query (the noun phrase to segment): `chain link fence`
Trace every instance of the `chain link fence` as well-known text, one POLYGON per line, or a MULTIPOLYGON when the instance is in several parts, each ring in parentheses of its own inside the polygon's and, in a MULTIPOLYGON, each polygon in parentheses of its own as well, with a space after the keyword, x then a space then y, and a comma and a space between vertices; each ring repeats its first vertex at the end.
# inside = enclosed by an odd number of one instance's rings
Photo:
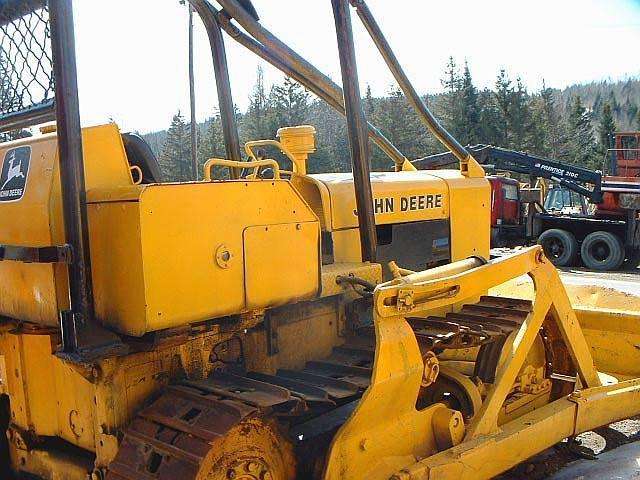
POLYGON ((3 139, 24 135, 25 132, 19 129, 7 132, 7 125, 14 125, 17 117, 23 118, 28 125, 30 117, 47 109, 52 109, 55 95, 48 2, 44 0, 0 0, 0 131, 4 130, 3 139))

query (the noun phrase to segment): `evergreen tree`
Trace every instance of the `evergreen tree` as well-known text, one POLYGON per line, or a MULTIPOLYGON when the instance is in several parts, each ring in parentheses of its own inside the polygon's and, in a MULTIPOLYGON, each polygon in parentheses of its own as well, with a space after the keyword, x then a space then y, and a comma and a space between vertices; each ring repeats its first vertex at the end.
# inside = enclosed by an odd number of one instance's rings
POLYGON ((308 92, 298 83, 287 76, 282 84, 274 86, 271 91, 270 98, 274 113, 274 118, 277 128, 288 126, 295 126, 304 124, 307 120, 309 108, 310 96, 308 92))
POLYGON ((7 69, 7 61, 2 51, 0 51, 0 111, 4 113, 13 111, 21 107, 20 100, 17 95, 14 87, 11 82, 11 77, 10 73, 7 69))
POLYGON ((594 99, 593 106, 593 113, 594 117, 599 118, 602 114, 602 110, 605 102, 603 100, 602 95, 599 91, 594 99))
POLYGON ((164 178, 170 181, 185 181, 190 180, 191 165, 190 164, 190 130, 179 110, 178 113, 173 117, 171 125, 167 131, 167 135, 159 161, 162 168, 164 178))
MULTIPOLYGON (((640 101, 640 80, 611 84, 606 82, 574 86, 561 91, 544 87, 533 95, 516 79, 512 81, 504 70, 496 78, 495 88, 478 91, 474 86, 468 65, 459 66, 450 58, 442 82, 444 91, 423 97, 431 110, 462 143, 482 143, 528 151, 533 154, 598 168, 602 159, 600 127, 608 122, 603 116, 604 103, 609 103, 612 121, 619 129, 640 130, 640 115, 636 107, 640 101), (616 115, 615 104, 621 113, 616 115)), ((350 171, 349 152, 344 118, 318 99, 311 100, 303 89, 292 81, 284 79, 266 96, 263 76, 260 71, 249 100, 249 110, 243 115, 237 113, 241 141, 273 137, 279 126, 309 123, 317 128, 317 152, 309 157, 309 172, 350 171)), ((417 158, 443 151, 442 145, 428 133, 400 90, 393 88, 384 96, 377 98, 368 87, 364 92, 363 105, 368 120, 379 128, 409 158, 417 158)), ((145 135, 155 153, 162 158, 163 167, 170 170, 168 177, 175 180, 188 177, 188 128, 181 135, 179 122, 173 122, 170 136, 166 130, 145 135), (176 153, 180 144, 185 147, 182 153, 176 153)), ((226 157, 220 118, 216 115, 202 125, 199 158, 200 167, 210 157, 226 157)), ((389 170, 392 162, 373 143, 370 150, 372 167, 376 170, 389 170)), ((270 150, 268 154, 280 161, 279 153, 270 150)), ((222 171, 213 173, 218 179, 227 172, 222 171)), ((0 74, 0 89, 7 80, 0 74)), ((286 160, 282 167, 290 168, 286 160)))
POLYGON ((498 117, 496 125, 497 141, 498 145, 506 147, 511 146, 512 135, 509 126, 509 120, 511 113, 511 106, 513 91, 512 83, 504 69, 500 70, 496 81, 494 94, 498 117))
POLYGON ((613 113, 615 116, 619 116, 621 113, 621 107, 617 99, 613 90, 610 90, 609 95, 608 103, 609 103, 613 113))
POLYGON ((638 111, 638 106, 632 103, 631 99, 628 98, 625 105, 626 118, 624 118, 625 123, 632 125, 635 121, 639 112, 638 111))
MULTIPOLYGON (((198 144, 198 159, 199 171, 201 172, 206 161, 212 158, 225 158, 226 154, 221 119, 219 113, 215 112, 211 118, 205 121, 204 127, 204 131, 198 144)), ((213 178, 224 178, 228 173, 228 169, 225 168, 215 167, 213 174, 213 178)))
POLYGON ((499 111, 492 91, 488 89, 485 89, 479 93, 478 101, 479 107, 479 143, 486 144, 492 144, 499 145, 497 138, 499 137, 498 126, 500 122, 501 115, 499 111))
POLYGON ((243 132, 245 137, 252 140, 265 139, 269 139, 275 136, 273 121, 273 112, 268 100, 265 88, 264 79, 264 75, 262 67, 258 67, 257 74, 256 83, 250 96, 248 109, 243 118, 243 132))
MULTIPOLYGON (((417 158, 424 155, 425 137, 426 132, 421 121, 406 99, 399 87, 391 87, 388 93, 388 97, 383 100, 380 106, 380 112, 376 117, 377 125, 392 143, 409 158, 417 158)), ((376 158, 372 166, 374 170, 389 170, 390 162, 386 157, 376 158)))
POLYGON ((479 143, 481 137, 479 96, 476 88, 473 84, 469 67, 467 61, 465 63, 459 91, 460 99, 460 136, 459 140, 464 144, 479 143))
POLYGON ((372 120, 375 114, 375 109, 374 100, 372 94, 371 86, 367 84, 363 108, 365 116, 368 120, 372 120))
POLYGON ((568 122, 569 140, 568 144, 569 148, 569 161, 589 168, 596 166, 597 162, 596 157, 597 146, 594 138, 593 129, 591 123, 591 116, 588 110, 584 107, 580 95, 573 98, 570 108, 568 122))
POLYGON ((317 130, 317 151, 309 157, 308 171, 315 173, 338 172, 347 172, 351 170, 350 160, 348 146, 346 122, 343 116, 321 100, 315 100, 310 107, 311 124, 316 126, 317 130))
POLYGON ((543 81, 543 87, 533 104, 533 115, 537 133, 536 133, 538 140, 535 145, 534 152, 540 155, 558 159, 567 155, 567 141, 565 125, 557 108, 553 90, 547 87, 543 81))
POLYGON ((516 83, 511 92, 509 103, 507 119, 508 127, 511 137, 508 141, 510 147, 519 150, 531 150, 535 148, 535 133, 529 101, 529 96, 520 78, 517 78, 516 83))
POLYGON ((446 94, 453 95, 460 90, 461 80, 458 68, 454 58, 451 55, 445 68, 444 77, 440 80, 446 94))
MULTIPOLYGON (((379 107, 382 102, 382 100, 374 98, 371 89, 370 85, 367 85, 365 92, 365 97, 363 101, 363 110, 367 121, 380 128, 380 109, 379 107)), ((389 163, 389 160, 385 153, 371 140, 369 140, 369 146, 370 162, 374 169, 383 168, 384 165, 389 163)))
POLYGON ((445 68, 444 77, 440 80, 444 90, 445 98, 444 107, 440 117, 446 127, 455 137, 459 137, 463 130, 460 100, 461 95, 462 79, 460 75, 459 70, 454 58, 451 55, 445 68))
POLYGON ((603 106, 602 114, 598 128, 598 139, 601 153, 605 154, 610 147, 611 149, 611 142, 616 130, 616 126, 614 120, 611 107, 609 103, 605 103, 603 106))

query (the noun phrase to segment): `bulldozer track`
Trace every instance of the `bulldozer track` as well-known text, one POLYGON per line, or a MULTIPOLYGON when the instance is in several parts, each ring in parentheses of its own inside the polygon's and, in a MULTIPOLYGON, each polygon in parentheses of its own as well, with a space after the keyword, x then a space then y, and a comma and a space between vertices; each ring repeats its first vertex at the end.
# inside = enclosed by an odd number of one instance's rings
MULTIPOLYGON (((329 357, 308 362, 301 370, 279 370, 273 375, 255 372, 239 374, 217 372, 202 381, 185 381, 167 388, 157 400, 140 412, 126 428, 117 456, 109 467, 106 480, 188 480, 202 477, 202 466, 213 445, 235 427, 250 419, 277 420, 287 427, 289 436, 293 443, 307 441, 337 429, 349 416, 370 381, 375 353, 373 326, 360 327, 354 340, 334 349, 329 357)), ((473 347, 480 347, 474 374, 484 380, 492 380, 503 344, 508 335, 521 326, 531 309, 531 302, 486 296, 475 304, 466 305, 458 313, 450 313, 442 317, 408 318, 423 352, 473 347)))

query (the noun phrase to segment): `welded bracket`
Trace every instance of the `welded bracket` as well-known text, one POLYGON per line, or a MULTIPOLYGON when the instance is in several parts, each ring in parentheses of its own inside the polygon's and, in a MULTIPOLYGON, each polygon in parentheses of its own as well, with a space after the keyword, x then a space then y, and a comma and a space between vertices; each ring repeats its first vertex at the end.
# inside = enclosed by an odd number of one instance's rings
POLYGON ((60 263, 69 264, 72 260, 72 248, 68 245, 44 247, 32 247, 5 245, 0 245, 0 261, 14 261, 26 263, 60 263))

